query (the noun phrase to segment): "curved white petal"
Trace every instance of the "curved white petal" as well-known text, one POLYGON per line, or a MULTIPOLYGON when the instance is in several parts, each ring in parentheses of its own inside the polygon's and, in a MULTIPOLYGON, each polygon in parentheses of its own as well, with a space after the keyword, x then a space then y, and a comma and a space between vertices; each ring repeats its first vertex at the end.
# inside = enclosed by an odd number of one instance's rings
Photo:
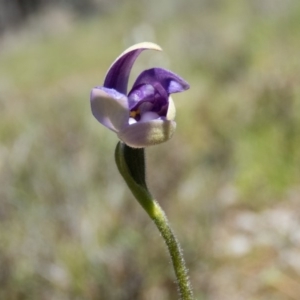
POLYGON ((171 96, 169 96, 169 102, 167 114, 166 116, 167 120, 174 120, 176 115, 176 110, 174 102, 171 96))
POLYGON ((128 48, 121 54, 120 55, 115 61, 116 61, 121 57, 125 55, 130 52, 141 49, 146 49, 153 50, 162 51, 162 48, 158 45, 152 42, 143 42, 132 45, 128 48))
POLYGON ((117 132, 128 125, 129 116, 128 101, 127 97, 119 93, 115 92, 113 96, 102 90, 103 89, 95 88, 91 90, 91 106, 92 112, 94 116, 101 124, 114 131, 117 132))
POLYGON ((146 122, 138 122, 134 124, 130 125, 119 132, 118 136, 124 143, 133 148, 143 148, 149 146, 158 144, 166 141, 170 139, 175 131, 176 127, 175 121, 155 119, 157 120, 153 120, 146 122))
POLYGON ((127 88, 130 72, 135 61, 142 51, 147 50, 153 50, 162 51, 162 49, 156 44, 149 42, 142 42, 144 43, 139 43, 132 46, 127 49, 113 62, 108 71, 105 77, 104 83, 104 87, 111 88, 116 90, 123 94, 127 94, 127 88))

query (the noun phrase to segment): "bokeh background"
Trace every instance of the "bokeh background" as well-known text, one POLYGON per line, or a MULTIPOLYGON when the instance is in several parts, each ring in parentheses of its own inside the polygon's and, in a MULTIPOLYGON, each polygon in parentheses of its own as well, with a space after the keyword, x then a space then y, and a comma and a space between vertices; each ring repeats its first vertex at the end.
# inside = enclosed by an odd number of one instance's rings
POLYGON ((32 1, 2 0, 0 4, 0 290, 0 300, 74 300, 139 299, 144 300, 177 299, 174 275, 163 243, 156 228, 128 190, 114 164, 114 154, 117 138, 94 119, 90 112, 89 95, 91 87, 102 84, 105 73, 114 59, 127 47, 140 41, 152 41, 162 46, 164 53, 146 51, 140 56, 133 70, 131 82, 143 69, 155 66, 169 68, 190 82, 191 90, 174 96, 177 109, 177 130, 175 136, 167 143, 147 149, 148 179, 152 191, 165 210, 182 245, 197 300, 298 300, 300 292, 300 2, 296 0, 200 0, 147 0, 32 1))

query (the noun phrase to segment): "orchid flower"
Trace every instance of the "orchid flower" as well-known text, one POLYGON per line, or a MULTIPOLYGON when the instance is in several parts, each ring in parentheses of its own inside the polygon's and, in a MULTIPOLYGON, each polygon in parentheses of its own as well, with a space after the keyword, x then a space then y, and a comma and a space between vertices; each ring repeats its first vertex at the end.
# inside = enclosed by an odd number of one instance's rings
POLYGON ((145 42, 134 45, 126 50, 113 62, 106 75, 103 86, 98 86, 92 89, 90 98, 92 112, 95 118, 103 125, 109 129, 117 133, 119 139, 132 148, 140 148, 165 142, 171 138, 176 128, 175 117, 175 107, 170 94, 184 91, 189 88, 189 84, 180 77, 172 72, 162 68, 152 68, 144 71, 138 76, 129 93, 127 95, 127 88, 130 72, 135 61, 141 52, 148 49, 161 51, 160 47, 153 43, 145 42))
POLYGON ((136 59, 142 51, 148 49, 161 51, 160 47, 154 43, 145 42, 133 46, 124 51, 113 63, 106 74, 103 86, 98 86, 92 89, 90 97, 92 112, 94 116, 102 125, 115 132, 121 141, 117 144, 115 152, 115 160, 120 173, 135 197, 154 222, 167 246, 177 279, 178 289, 181 300, 193 300, 193 294, 180 245, 169 224, 167 217, 159 204, 151 194, 147 186, 145 172, 145 147, 165 142, 171 138, 176 128, 175 117, 175 107, 170 94, 184 91, 189 88, 189 84, 173 72, 160 68, 153 68, 143 71, 137 78, 127 95, 127 88, 130 72, 136 59))

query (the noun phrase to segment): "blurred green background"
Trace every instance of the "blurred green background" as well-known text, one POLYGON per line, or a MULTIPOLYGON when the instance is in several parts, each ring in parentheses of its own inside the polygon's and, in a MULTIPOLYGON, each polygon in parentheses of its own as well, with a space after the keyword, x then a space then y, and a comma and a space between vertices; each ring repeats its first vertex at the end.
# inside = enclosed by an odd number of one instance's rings
POLYGON ((144 300, 177 299, 174 274, 163 243, 154 225, 133 197, 118 173, 113 159, 117 137, 97 122, 90 113, 89 94, 92 87, 102 84, 106 71, 114 59, 129 46, 140 41, 154 41, 164 49, 163 53, 147 51, 140 56, 133 70, 131 83, 143 69, 155 66, 169 68, 187 80, 191 86, 190 91, 174 96, 177 109, 177 132, 169 142, 147 149, 148 179, 152 191, 165 210, 182 245, 197 300, 298 300, 300 293, 300 17, 300 2, 296 0, 257 0, 249 1, 227 0, 103 1, 91 0, 86 2, 78 1, 43 5, 33 14, 25 14, 25 19, 18 18, 7 26, 2 26, 0 41, 0 160, 0 299, 19 300, 115 299, 120 300, 140 299, 144 300))

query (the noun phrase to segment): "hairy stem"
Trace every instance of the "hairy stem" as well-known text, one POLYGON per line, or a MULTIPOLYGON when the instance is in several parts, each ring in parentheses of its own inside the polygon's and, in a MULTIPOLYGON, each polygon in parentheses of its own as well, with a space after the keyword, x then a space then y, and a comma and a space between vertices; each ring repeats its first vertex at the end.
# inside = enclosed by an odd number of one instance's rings
POLYGON ((154 209, 151 210, 151 214, 148 212, 149 215, 153 220, 161 234, 167 246, 170 255, 177 280, 178 287, 180 295, 180 299, 185 300, 193 300, 193 295, 187 272, 183 255, 178 241, 170 226, 167 218, 164 212, 158 203, 154 199, 153 201, 154 209))
POLYGON ((167 246, 167 248, 171 258, 177 280, 177 283, 181 300, 193 300, 193 295, 186 268, 183 256, 179 243, 174 234, 169 224, 167 217, 159 204, 152 196, 147 187, 145 175, 145 166, 144 149, 133 149, 122 143, 118 143, 115 154, 116 163, 121 174, 135 197, 156 225, 162 236, 167 246))

